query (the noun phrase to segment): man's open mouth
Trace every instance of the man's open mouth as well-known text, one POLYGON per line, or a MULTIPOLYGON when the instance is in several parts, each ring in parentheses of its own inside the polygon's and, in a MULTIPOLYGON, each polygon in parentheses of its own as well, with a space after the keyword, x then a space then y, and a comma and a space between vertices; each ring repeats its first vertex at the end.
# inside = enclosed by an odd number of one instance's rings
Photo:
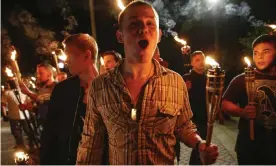
POLYGON ((147 46, 149 45, 149 42, 146 40, 141 40, 137 43, 139 44, 140 48, 144 49, 148 47, 147 46))

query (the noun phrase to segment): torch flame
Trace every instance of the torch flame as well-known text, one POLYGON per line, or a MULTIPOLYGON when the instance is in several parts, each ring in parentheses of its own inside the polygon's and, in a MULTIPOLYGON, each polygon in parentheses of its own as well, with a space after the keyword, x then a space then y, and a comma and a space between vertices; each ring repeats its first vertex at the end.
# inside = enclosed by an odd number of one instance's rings
POLYGON ((117 5, 122 11, 123 9, 124 11, 125 7, 121 0, 117 0, 117 5))
POLYGON ((12 70, 7 67, 6 67, 5 71, 8 77, 13 77, 14 75, 12 71, 12 70))
POLYGON ((36 81, 36 78, 35 77, 31 77, 31 80, 36 81))
POLYGON ((205 60, 205 63, 211 65, 213 67, 219 67, 219 65, 215 60, 208 56, 207 56, 205 60))
POLYGON ((59 62, 58 65, 59 68, 63 69, 65 66, 66 65, 62 62, 59 62))
POLYGON ((103 66, 104 65, 104 61, 102 57, 101 56, 100 61, 101 65, 103 66))
POLYGON ((28 160, 29 158, 28 154, 25 153, 21 151, 17 152, 14 154, 16 160, 23 161, 24 160, 28 160))
POLYGON ((61 56, 60 54, 58 58, 63 61, 66 61, 67 60, 67 56, 61 49, 61 56))
POLYGON ((187 46, 187 42, 185 40, 181 39, 176 35, 174 38, 175 40, 185 46, 186 44, 187 46))
POLYGON ((246 57, 244 57, 244 61, 247 63, 248 67, 252 65, 251 64, 250 60, 246 57))
POLYGON ((276 30, 276 25, 274 24, 268 24, 270 25, 266 25, 274 30, 276 30))
POLYGON ((34 83, 30 80, 29 82, 33 89, 34 88, 35 90, 36 87, 34 83))
POLYGON ((11 60, 14 61, 15 61, 16 55, 16 50, 13 50, 11 54, 11 60))

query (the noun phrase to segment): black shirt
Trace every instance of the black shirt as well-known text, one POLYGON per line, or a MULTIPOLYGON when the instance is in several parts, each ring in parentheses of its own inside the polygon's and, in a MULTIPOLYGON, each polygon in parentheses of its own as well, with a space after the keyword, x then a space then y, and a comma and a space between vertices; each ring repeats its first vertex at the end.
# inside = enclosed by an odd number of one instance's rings
POLYGON ((69 164, 75 164, 77 155, 77 151, 79 143, 81 139, 81 135, 83 130, 84 121, 86 112, 86 105, 87 104, 83 103, 84 93, 84 89, 82 86, 80 90, 80 95, 78 103, 77 112, 75 112, 76 115, 74 124, 72 133, 71 138, 71 142, 68 143, 71 145, 70 154, 70 159, 69 164))
POLYGON ((184 75, 183 78, 186 81, 190 81, 192 85, 190 89, 188 90, 190 103, 193 114, 193 116, 192 121, 196 123, 196 124, 200 123, 201 124, 206 124, 207 122, 206 94, 206 82, 207 78, 205 74, 200 74, 196 72, 193 70, 191 70, 190 73, 184 75))
MULTIPOLYGON (((259 72, 255 72, 255 82, 254 80, 255 88, 255 102, 257 105, 257 116, 255 121, 256 125, 258 125, 267 128, 276 128, 276 112, 275 108, 276 104, 275 96, 276 92, 276 76, 267 75, 259 72)), ((245 76, 244 74, 240 74, 233 79, 224 94, 222 98, 239 105, 242 109, 247 105, 248 99, 246 91, 245 76)), ((241 117, 239 123, 239 129, 249 134, 249 123, 247 119, 241 117)))

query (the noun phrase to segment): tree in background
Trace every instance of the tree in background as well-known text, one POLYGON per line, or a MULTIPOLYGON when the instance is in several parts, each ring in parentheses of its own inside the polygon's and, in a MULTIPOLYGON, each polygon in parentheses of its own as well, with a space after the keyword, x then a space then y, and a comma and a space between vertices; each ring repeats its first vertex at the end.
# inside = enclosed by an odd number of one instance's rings
POLYGON ((252 42, 259 36, 263 34, 272 34, 272 33, 276 34, 275 31, 274 31, 270 28, 266 26, 260 26, 258 27, 254 27, 253 26, 252 31, 251 31, 246 34, 248 35, 239 39, 239 43, 241 43, 242 44, 244 48, 243 51, 245 55, 252 55, 252 42))

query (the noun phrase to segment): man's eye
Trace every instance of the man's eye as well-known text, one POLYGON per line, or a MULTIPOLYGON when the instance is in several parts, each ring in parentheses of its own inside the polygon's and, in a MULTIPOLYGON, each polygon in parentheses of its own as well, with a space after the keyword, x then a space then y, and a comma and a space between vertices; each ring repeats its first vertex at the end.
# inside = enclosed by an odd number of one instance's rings
POLYGON ((150 26, 154 26, 156 25, 152 22, 148 22, 147 25, 150 26))
POLYGON ((130 22, 130 27, 138 27, 139 25, 139 23, 137 22, 132 22, 131 24, 130 22))

